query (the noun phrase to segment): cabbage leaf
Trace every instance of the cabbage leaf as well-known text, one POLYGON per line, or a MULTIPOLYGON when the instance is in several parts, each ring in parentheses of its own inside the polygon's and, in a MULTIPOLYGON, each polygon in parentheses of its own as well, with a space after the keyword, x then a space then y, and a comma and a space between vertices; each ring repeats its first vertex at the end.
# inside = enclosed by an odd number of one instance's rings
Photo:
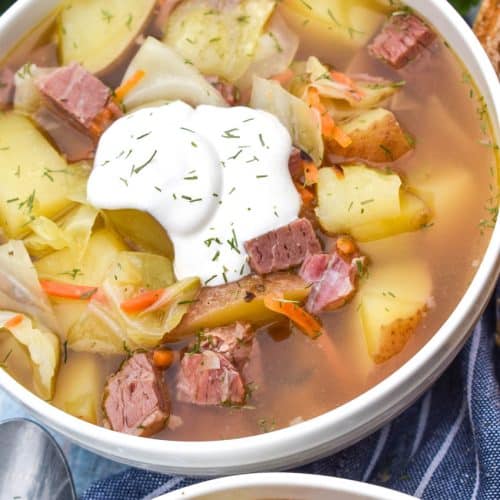
POLYGON ((11 310, 26 314, 32 317, 52 331, 59 332, 59 326, 51 306, 39 283, 36 271, 25 247, 22 241, 12 240, 0 247, 0 310, 11 310))
POLYGON ((106 354, 122 354, 130 350, 154 348, 161 343, 165 335, 176 327, 199 292, 200 283, 198 278, 189 278, 174 283, 174 279, 171 261, 165 257, 146 253, 128 252, 121 252, 99 291, 89 302, 87 309, 79 320, 68 332, 68 345, 75 351, 96 352, 106 354), (123 302, 149 290, 159 290, 159 297, 154 304, 142 311, 134 314, 125 312, 120 306, 123 302))
POLYGON ((172 101, 181 100, 193 106, 208 104, 216 106, 227 106, 226 102, 220 93, 205 79, 191 62, 182 57, 171 48, 149 36, 131 62, 124 76, 124 82, 138 71, 144 71, 145 75, 138 85, 127 94, 124 100, 124 104, 127 110, 131 110, 148 105, 161 104, 172 101))
POLYGON ((221 77, 231 82, 235 82, 243 76, 253 61, 256 54, 260 38, 267 22, 274 10, 276 4, 274 0, 242 0, 237 2, 230 0, 222 0, 216 3, 211 0, 184 0, 174 11, 169 18, 167 25, 164 41, 178 52, 185 59, 193 63, 202 73, 221 77))
POLYGON ((257 77, 254 77, 252 93, 250 103, 250 107, 267 111, 275 115, 288 130, 292 138, 293 144, 309 154, 316 164, 321 164, 324 152, 324 145, 321 130, 321 124, 313 112, 304 101, 291 94, 282 87, 278 82, 257 77))
POLYGON ((40 325, 35 326, 30 318, 12 311, 0 311, 0 337, 6 333, 13 336, 17 342, 24 346, 28 351, 32 363, 33 383, 35 392, 43 399, 48 400, 53 398, 55 387, 55 382, 60 360, 60 342, 58 337, 54 334, 40 325))

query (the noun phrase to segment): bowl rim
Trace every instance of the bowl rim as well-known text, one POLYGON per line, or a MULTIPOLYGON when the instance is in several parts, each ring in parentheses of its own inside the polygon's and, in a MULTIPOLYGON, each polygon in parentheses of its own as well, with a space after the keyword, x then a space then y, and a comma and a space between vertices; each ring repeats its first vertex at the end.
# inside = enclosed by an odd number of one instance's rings
MULTIPOLYGON (((186 473, 203 476, 226 473, 281 469, 302 464, 327 455, 357 441, 376 430, 407 407, 440 375, 462 347, 494 288, 500 269, 500 221, 497 221, 485 254, 466 292, 449 317, 428 342, 410 359, 393 373, 372 388, 337 408, 299 424, 266 434, 227 440, 209 441, 179 441, 148 439, 122 434, 85 422, 62 411, 39 398, 19 384, 4 371, 0 369, 0 386, 52 427, 73 441, 104 456, 133 465, 163 472, 186 473)), ((470 59, 466 66, 473 76, 488 104, 494 134, 499 138, 500 96, 500 85, 493 67, 475 35, 451 5, 441 0, 406 0, 406 4, 432 21, 437 30, 447 38, 453 37, 463 45, 463 51, 456 50, 461 60, 470 59)), ((0 19, 0 33, 9 27, 11 33, 20 24, 29 22, 33 27, 33 8, 46 6, 44 11, 60 2, 53 0, 19 0, 0 19)))
MULTIPOLYGON (((225 477, 202 482, 173 491, 156 498, 156 500, 173 500, 183 498, 187 500, 195 500, 209 494, 229 493, 233 490, 249 490, 248 493, 252 493, 253 488, 260 488, 264 487, 273 488, 301 488, 312 489, 311 493, 341 493, 358 494, 373 500, 408 500, 415 498, 399 491, 368 483, 331 476, 299 473, 256 473, 225 477), (316 488, 322 490, 316 492, 316 488)), ((271 491, 265 495, 282 494, 284 493, 271 491)))

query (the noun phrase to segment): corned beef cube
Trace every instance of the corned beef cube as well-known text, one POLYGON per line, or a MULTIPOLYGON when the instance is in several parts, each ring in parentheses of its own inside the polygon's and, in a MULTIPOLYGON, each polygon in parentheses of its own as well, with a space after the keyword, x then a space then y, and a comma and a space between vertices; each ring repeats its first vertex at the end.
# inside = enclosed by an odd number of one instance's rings
POLYGON ((163 429, 169 417, 170 407, 167 386, 163 376, 163 372, 154 366, 151 354, 145 353, 135 353, 127 360, 117 372, 109 377, 106 384, 103 402, 103 407, 106 419, 104 425, 116 431, 137 436, 150 436, 163 429))
POLYGON ((299 274, 305 281, 312 284, 310 292, 306 304, 306 310, 314 314, 317 314, 324 311, 337 309, 346 303, 356 291, 357 278, 359 265, 364 265, 364 257, 358 257, 352 258, 342 257, 336 250, 330 254, 321 253, 307 256, 302 265, 299 274))
POLYGON ((258 274, 266 274, 277 271, 282 271, 301 264, 307 254, 314 254, 321 251, 321 246, 319 241, 309 220, 301 218, 286 226, 280 228, 248 241, 244 245, 249 257, 249 263, 251 268, 258 274))
POLYGON ((369 47, 369 51, 375 57, 383 60, 396 69, 401 69, 414 59, 427 47, 435 40, 436 36, 432 29, 428 26, 420 19, 413 14, 401 13, 396 13, 391 17, 382 30, 369 47))
POLYGON ((110 89, 97 78, 77 63, 59 68, 48 74, 37 79, 36 83, 39 90, 46 99, 61 112, 67 114, 69 118, 86 129, 91 128, 92 123, 105 108, 111 95, 110 89))

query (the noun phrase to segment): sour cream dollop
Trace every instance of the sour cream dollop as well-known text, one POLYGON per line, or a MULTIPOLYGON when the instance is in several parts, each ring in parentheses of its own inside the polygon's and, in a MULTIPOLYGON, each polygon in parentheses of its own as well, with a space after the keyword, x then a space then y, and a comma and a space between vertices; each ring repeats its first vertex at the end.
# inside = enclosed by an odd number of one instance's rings
POLYGON ((168 232, 175 249, 174 269, 178 280, 197 275, 205 285, 211 286, 237 280, 250 273, 244 242, 296 220, 300 207, 300 199, 289 174, 288 161, 292 146, 289 133, 276 117, 267 112, 244 107, 222 108, 204 105, 194 109, 180 100, 160 107, 140 109, 118 120, 104 133, 99 142, 92 172, 87 185, 88 201, 99 209, 136 209, 150 213, 168 232))

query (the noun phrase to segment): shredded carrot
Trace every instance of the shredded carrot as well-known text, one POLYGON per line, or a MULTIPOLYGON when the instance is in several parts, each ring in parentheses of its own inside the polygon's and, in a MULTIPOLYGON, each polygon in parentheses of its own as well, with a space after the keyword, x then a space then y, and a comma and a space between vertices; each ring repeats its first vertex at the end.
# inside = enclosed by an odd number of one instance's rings
POLYGON ((295 184, 296 188, 300 195, 304 206, 308 206, 312 204, 314 200, 315 196, 311 190, 305 187, 296 181, 295 184))
POLYGON ((155 303, 160 297, 164 290, 150 290, 142 293, 136 296, 126 300, 121 303, 120 306, 123 311, 127 313, 137 313, 142 311, 146 309, 155 303))
POLYGON ((318 90, 313 87, 309 87, 307 94, 307 101, 308 105, 317 111, 321 118, 321 127, 323 136, 328 140, 333 140, 339 143, 344 149, 352 144, 352 139, 336 125, 332 117, 328 112, 324 105, 322 104, 318 90))
POLYGON ((324 333, 323 327, 318 320, 294 302, 283 299, 274 295, 266 295, 264 298, 264 305, 271 310, 287 317, 292 321, 308 336, 313 339, 317 338, 324 333))
POLYGON ((13 328, 19 325, 23 320, 23 316, 21 314, 17 314, 19 315, 14 316, 7 321, 4 325, 4 327, 8 329, 13 328))
POLYGON ((355 85, 354 81, 345 74, 331 69, 330 74, 331 78, 335 81, 349 86, 350 87, 355 87, 355 85))
POLYGON ((344 236, 342 236, 337 239, 336 243, 336 247, 339 252, 344 255, 349 256, 354 254, 357 250, 356 246, 354 242, 351 238, 344 236))
POLYGON ((281 73, 275 75, 270 78, 275 81, 276 81, 282 85, 282 86, 287 85, 294 76, 294 75, 293 71, 289 68, 286 69, 286 70, 281 73))
POLYGON ((40 280, 40 284, 42 288, 48 295, 56 297, 72 299, 85 300, 89 299, 97 292, 98 288, 94 287, 78 285, 62 282, 47 280, 40 280))
POLYGON ((145 75, 145 71, 141 70, 137 70, 132 76, 115 90, 114 94, 116 99, 121 102, 130 91, 139 84, 139 82, 143 79, 145 75))
POLYGON ((98 139, 114 120, 120 116, 120 114, 117 114, 115 110, 121 111, 118 105, 112 98, 108 103, 95 117, 89 126, 89 130, 91 134, 94 138, 98 139))
POLYGON ((156 349, 153 353, 153 363, 157 368, 162 369, 166 369, 171 366, 174 360, 174 354, 171 350, 165 349, 156 349))
POLYGON ((350 91, 355 99, 360 100, 364 97, 365 93, 357 87, 356 83, 349 77, 343 73, 332 70, 330 73, 332 80, 345 85, 349 87, 350 91))
POLYGON ((319 171, 316 165, 311 161, 303 161, 303 165, 305 182, 306 186, 310 186, 317 183, 318 181, 318 177, 319 171))

